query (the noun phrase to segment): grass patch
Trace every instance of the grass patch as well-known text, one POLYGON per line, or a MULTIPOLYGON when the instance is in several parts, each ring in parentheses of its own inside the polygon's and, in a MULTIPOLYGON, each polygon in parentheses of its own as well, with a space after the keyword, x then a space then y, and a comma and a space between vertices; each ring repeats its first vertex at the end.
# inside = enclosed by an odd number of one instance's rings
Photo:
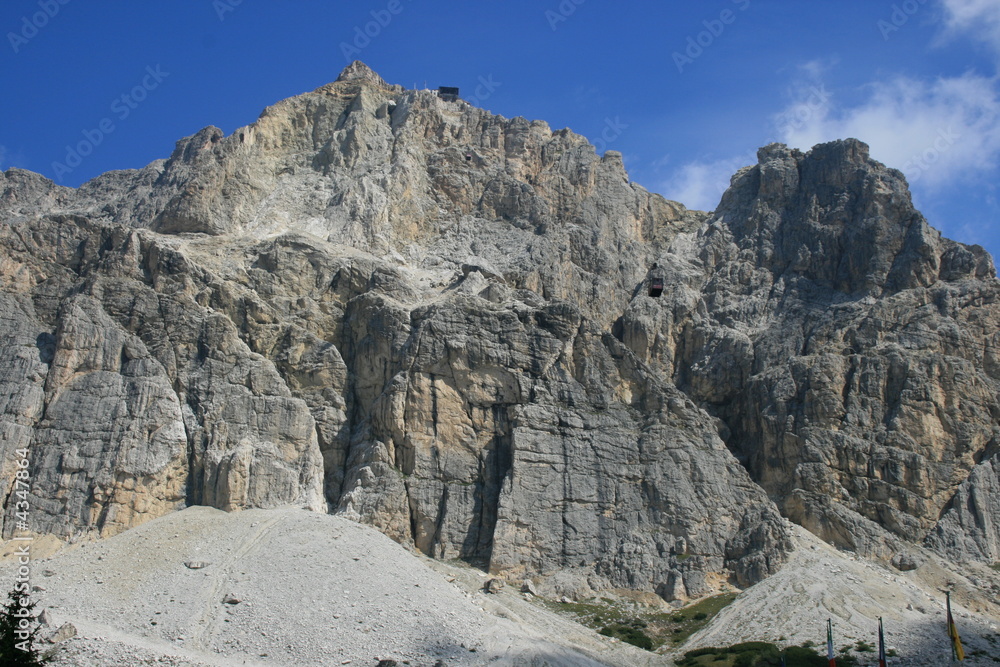
POLYGON ((651 638, 644 633, 642 629, 630 625, 618 624, 602 627, 599 631, 599 633, 606 636, 617 637, 623 641, 646 650, 653 650, 653 642, 651 638))
POLYGON ((858 640, 855 645, 854 650, 858 652, 865 653, 871 653, 875 651, 875 648, 873 644, 866 642, 862 640, 858 640))
POLYGON ((737 593, 728 593, 702 599, 678 612, 655 614, 651 614, 648 619, 653 636, 662 636, 665 644, 667 637, 673 645, 678 645, 687 640, 690 636, 704 627, 723 609, 735 600, 737 593))
POLYGON ((549 606, 557 610, 572 613, 583 617, 591 615, 606 613, 608 607, 602 604, 575 602, 562 603, 556 602, 551 602, 549 606))
POLYGON ((825 657, 812 648, 805 646, 792 646, 782 650, 773 644, 765 642, 746 642, 732 646, 719 648, 709 647, 686 652, 676 664, 680 667, 769 667, 781 665, 783 657, 788 667, 827 667, 828 663, 825 657))
MULTIPOLYGON (((612 636, 648 650, 654 650, 666 644, 678 645, 710 622, 712 618, 736 598, 737 593, 728 593, 704 599, 681 610, 670 612, 645 612, 630 603, 601 598, 579 602, 560 603, 550 600, 538 600, 548 608, 559 613, 575 615, 577 621, 607 636, 612 636)), ((720 664, 714 667, 725 667, 720 664)))
POLYGON ((990 566, 993 570, 1000 571, 1000 562, 996 563, 994 563, 994 564, 990 566))

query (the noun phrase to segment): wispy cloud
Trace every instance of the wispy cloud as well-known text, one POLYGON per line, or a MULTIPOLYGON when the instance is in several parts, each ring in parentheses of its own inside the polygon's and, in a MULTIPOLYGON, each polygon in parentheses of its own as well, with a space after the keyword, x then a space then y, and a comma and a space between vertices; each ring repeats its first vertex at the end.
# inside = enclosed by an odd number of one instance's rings
POLYGON ((941 0, 948 29, 946 36, 955 37, 965 35, 970 35, 979 39, 990 45, 1000 54, 1000 4, 994 0, 941 0))
MULTIPOLYGON (((900 76, 862 86, 861 101, 851 105, 840 104, 819 79, 822 73, 811 66, 799 70, 800 77, 790 85, 788 103, 771 117, 773 139, 806 151, 817 144, 849 137, 857 138, 869 144, 873 158, 904 172, 912 186, 928 191, 937 190, 994 170, 1000 165, 1000 92, 996 80, 969 73, 962 76, 925 81, 900 76)), ((743 155, 691 162, 678 167, 662 186, 664 195, 692 208, 713 209, 737 168, 757 162, 752 152, 743 155)))
MULTIPOLYGON (((813 113, 802 119, 805 84, 821 86, 827 69, 809 63, 799 69, 800 80, 792 85, 793 101, 773 118, 780 141, 805 149, 822 142, 853 136, 870 144, 873 157, 904 172, 912 184, 920 181, 920 187, 934 189, 950 185, 970 175, 994 169, 1000 164, 1000 88, 996 77, 989 77, 970 71, 961 76, 920 79, 899 75, 872 82, 860 88, 861 101, 851 106, 840 106, 833 99, 812 108, 813 113), (786 122, 798 112, 799 123, 786 122)), ((1000 53, 1000 4, 995 0, 938 0, 946 23, 941 39, 971 38, 983 41, 1000 53)))
POLYGON ((661 193, 669 199, 677 201, 692 209, 705 210, 714 210, 724 192, 728 188, 732 176, 741 167, 757 163, 753 152, 746 155, 713 160, 691 162, 681 166, 661 187, 661 193))
MULTIPOLYGON (((806 151, 820 143, 854 136, 870 145, 872 157, 904 172, 912 186, 926 193, 948 189, 976 177, 993 179, 1000 164, 1000 76, 985 76, 972 70, 960 76, 923 79, 891 74, 839 96, 827 89, 825 83, 839 63, 835 60, 813 60, 798 65, 789 79, 786 103, 771 116, 771 138, 806 151), (841 97, 853 100, 847 104, 841 97)), ((694 208, 712 209, 737 168, 756 161, 751 154, 690 162, 677 168, 663 185, 665 195, 694 208)), ((996 0, 937 0, 945 23, 940 40, 974 39, 990 46, 1000 55, 1000 3, 996 0)))
POLYGON ((913 183, 918 180, 930 187, 944 186, 975 172, 995 168, 1000 160, 1000 101, 995 81, 972 73, 963 76, 924 81, 901 76, 863 86, 864 99, 854 106, 844 107, 830 103, 817 108, 816 112, 797 125, 781 121, 802 104, 798 100, 773 118, 779 130, 779 140, 792 146, 807 149, 818 143, 846 137, 855 137, 871 145, 873 157, 904 172, 913 183))
MULTIPOLYGON (((812 66, 799 69, 800 77, 790 85, 788 103, 772 116, 772 138, 805 151, 817 144, 849 137, 857 138, 869 144, 873 158, 904 172, 911 185, 928 191, 937 190, 984 173, 992 173, 1000 164, 1000 91, 995 80, 970 73, 957 77, 924 81, 900 76, 862 86, 861 100, 853 105, 841 105, 819 79, 822 73, 812 66)), ((679 166, 661 186, 663 194, 692 208, 711 210, 716 206, 731 177, 739 168, 756 162, 754 154, 749 153, 695 161, 679 166)))
MULTIPOLYGON (((661 185, 661 191, 666 197, 679 201, 689 208, 713 211, 730 183, 732 177, 740 168, 757 163, 755 148, 740 154, 712 159, 703 159, 681 165, 661 185)), ((799 130, 819 118, 825 116, 832 96, 822 83, 822 76, 836 65, 835 61, 812 60, 795 67, 795 79, 787 94, 790 103, 772 118, 773 124, 770 138, 763 142, 782 141, 786 134, 799 130)), ((665 168, 669 163, 669 158, 663 158, 653 165, 658 168, 665 168)))

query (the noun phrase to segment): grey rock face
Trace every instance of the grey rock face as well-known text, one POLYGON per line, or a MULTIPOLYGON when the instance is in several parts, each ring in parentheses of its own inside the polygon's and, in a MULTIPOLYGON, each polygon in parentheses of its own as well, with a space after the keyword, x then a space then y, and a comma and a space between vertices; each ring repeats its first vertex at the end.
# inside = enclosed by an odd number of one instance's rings
MULTIPOLYGON (((255 123, 226 136, 213 127, 180 141, 171 157, 138 171, 109 173, 73 191, 28 172, 9 170, 0 185, 0 430, 4 435, 0 477, 12 485, 17 447, 31 448, 33 530, 69 537, 85 532, 114 533, 187 504, 206 504, 228 510, 296 504, 357 518, 434 557, 465 559, 513 581, 539 576, 539 589, 577 596, 609 587, 649 590, 671 600, 702 596, 729 579, 744 586, 777 571, 792 545, 781 512, 834 543, 889 557, 902 542, 927 542, 966 558, 990 558, 997 545, 996 422, 996 283, 990 258, 981 250, 944 240, 913 210, 901 176, 868 159, 865 146, 855 140, 819 146, 807 155, 778 146, 762 148, 759 165, 740 171, 714 214, 696 213, 630 183, 616 155, 598 156, 581 136, 388 84, 357 62, 334 83, 269 107, 255 123), (667 284, 661 299, 645 295, 654 261, 667 284)), ((15 530, 14 505, 8 503, 3 531, 15 530)))
POLYGON ((631 304, 624 318, 624 340, 641 357, 675 379, 677 385, 725 423, 730 447, 788 517, 836 545, 888 558, 900 540, 951 544, 963 558, 995 558, 995 476, 991 467, 976 464, 996 451, 1000 410, 995 355, 998 286, 990 257, 981 249, 942 239, 913 208, 902 175, 869 160, 865 144, 851 140, 816 147, 809 155, 777 145, 761 148, 759 165, 739 171, 713 217, 695 234, 682 234, 660 262, 669 274, 663 299, 652 309, 646 304, 631 304), (978 503, 958 507, 974 487, 978 503), (938 520, 949 506, 953 507, 939 527, 938 520))
MULTIPOLYGON (((81 219, 59 218, 0 227, 5 266, 4 285, 15 289, 3 294, 6 360, 5 391, 3 455, 10 485, 13 481, 16 448, 30 447, 31 529, 67 538, 91 531, 109 535, 188 504, 209 504, 228 509, 299 503, 322 509, 322 465, 312 421, 305 403, 292 397, 271 363, 247 350, 231 323, 168 287, 158 294, 150 285, 162 269, 157 260, 169 263, 175 256, 144 252, 139 235, 122 230, 96 226, 81 219)), ((15 528, 15 503, 9 503, 3 529, 8 537, 15 528)))
POLYGON ((1000 460, 995 453, 974 467, 967 479, 961 484, 942 517, 928 536, 926 542, 929 546, 958 560, 969 558, 971 554, 989 562, 1000 562, 1000 482, 1000 460))

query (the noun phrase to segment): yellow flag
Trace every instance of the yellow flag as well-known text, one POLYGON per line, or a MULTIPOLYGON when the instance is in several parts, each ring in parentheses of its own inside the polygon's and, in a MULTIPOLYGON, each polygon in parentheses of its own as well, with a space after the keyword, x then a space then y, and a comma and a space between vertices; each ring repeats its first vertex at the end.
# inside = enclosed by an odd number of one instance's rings
POLYGON ((960 661, 964 661, 964 652, 958 632, 952 616, 950 602, 950 592, 947 596, 947 625, 948 635, 952 643, 953 654, 956 659, 960 661))

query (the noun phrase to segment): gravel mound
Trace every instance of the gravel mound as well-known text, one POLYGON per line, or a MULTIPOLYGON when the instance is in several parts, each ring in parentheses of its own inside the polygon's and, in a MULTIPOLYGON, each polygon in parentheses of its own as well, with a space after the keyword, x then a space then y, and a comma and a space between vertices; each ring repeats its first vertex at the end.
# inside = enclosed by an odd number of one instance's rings
MULTIPOLYGON (((991 656, 1000 656, 1000 609, 997 593, 1000 589, 1000 577, 986 567, 963 563, 963 570, 976 573, 962 577, 934 555, 914 547, 920 566, 904 572, 838 551, 799 526, 793 526, 796 548, 787 564, 778 573, 746 590, 708 626, 688 641, 685 650, 706 646, 725 646, 744 641, 763 640, 787 646, 812 641, 825 652, 827 618, 833 621, 835 648, 861 641, 877 646, 877 618, 883 617, 887 648, 895 649, 899 657, 889 664, 936 667, 950 663, 950 649, 945 628, 945 590, 952 590, 953 612, 967 655, 964 665, 996 665, 991 656)), ((870 654, 860 664, 870 664, 870 654)))
MULTIPOLYGON (((68 621, 76 626, 79 635, 60 644, 55 666, 162 665, 257 665, 262 666, 377 665, 380 660, 394 660, 401 665, 579 665, 632 664, 627 649, 594 639, 589 650, 578 650, 544 627, 525 623, 497 603, 426 566, 425 562, 373 529, 336 517, 297 509, 261 510, 227 513, 204 507, 194 507, 159 518, 111 538, 74 547, 32 563, 32 583, 45 589, 36 594, 40 609, 48 609, 53 629, 68 621), (595 651, 611 654, 611 659, 594 659, 595 651)), ((550 614, 552 623, 566 623, 550 614)))
MULTIPOLYGON (((194 507, 160 518, 109 539, 68 547, 32 562, 32 584, 43 588, 34 595, 49 617, 49 631, 71 622, 77 636, 58 644, 54 667, 103 667, 129 665, 291 667, 321 665, 378 665, 382 659, 416 667, 480 665, 653 667, 672 664, 669 658, 640 650, 596 633, 539 605, 514 582, 491 595, 482 591, 489 576, 462 563, 434 561, 411 553, 374 529, 337 517, 298 509, 256 510, 228 513, 205 507, 194 507)), ((824 643, 826 618, 833 618, 837 647, 862 641, 875 643, 876 618, 884 617, 888 645, 898 651, 897 663, 916 666, 947 664, 948 646, 944 633, 942 588, 953 590, 953 606, 970 665, 993 665, 992 656, 1000 653, 1000 608, 996 607, 1000 574, 984 567, 962 577, 927 552, 911 553, 914 569, 903 572, 838 551, 795 526, 796 551, 780 572, 746 591, 680 650, 763 639, 781 644, 824 643)), ((9 557, 0 569, 9 582, 14 568, 9 557)), ((49 554, 53 548, 40 539, 37 552, 49 554)))

